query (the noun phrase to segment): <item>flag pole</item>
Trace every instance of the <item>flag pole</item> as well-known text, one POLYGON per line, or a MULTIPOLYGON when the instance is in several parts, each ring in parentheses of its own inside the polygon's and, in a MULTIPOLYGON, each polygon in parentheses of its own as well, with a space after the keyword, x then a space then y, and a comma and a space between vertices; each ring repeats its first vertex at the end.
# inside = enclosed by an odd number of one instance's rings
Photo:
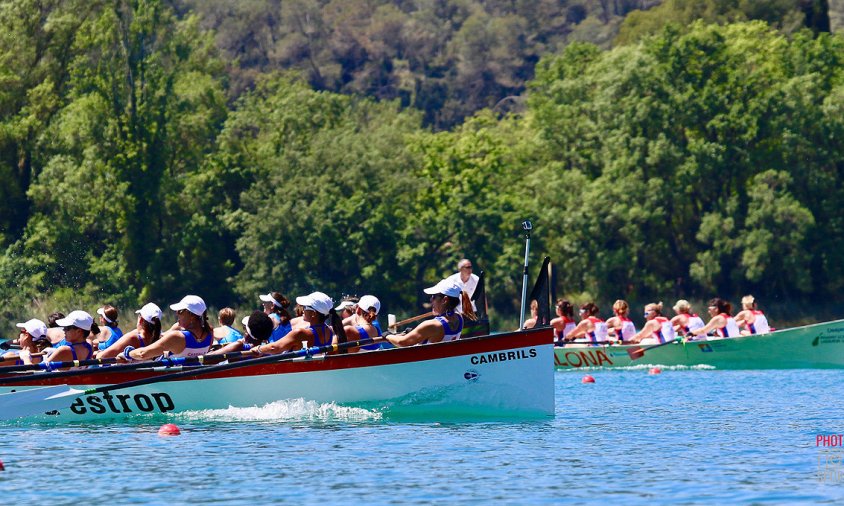
POLYGON ((523 286, 521 302, 519 329, 523 329, 525 317, 525 309, 527 293, 528 273, 529 252, 530 242, 530 236, 532 228, 532 224, 529 220, 525 220, 522 224, 522 227, 525 232, 526 241, 524 265, 523 286))

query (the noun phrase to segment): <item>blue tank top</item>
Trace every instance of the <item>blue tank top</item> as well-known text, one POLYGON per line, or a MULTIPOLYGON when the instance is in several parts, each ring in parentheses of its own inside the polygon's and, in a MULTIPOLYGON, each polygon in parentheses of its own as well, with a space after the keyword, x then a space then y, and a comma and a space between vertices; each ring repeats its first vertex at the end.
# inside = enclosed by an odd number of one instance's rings
MULTIPOLYGON (((53 347, 56 351, 63 346, 67 346, 70 348, 72 355, 74 361, 78 360, 76 351, 74 345, 66 340, 67 339, 63 339, 53 347)), ((77 344, 82 344, 88 351, 88 359, 92 356, 93 352, 93 348, 91 344, 86 341, 77 344)))
POLYGON ((121 329, 117 327, 108 327, 111 332, 111 336, 106 342, 98 343, 98 349, 103 351, 118 341, 123 335, 123 333, 121 329))
POLYGON ((288 333, 292 331, 292 327, 289 321, 286 323, 282 323, 281 318, 277 313, 270 313, 271 320, 272 319, 279 324, 275 327, 270 336, 268 342, 272 343, 277 341, 285 337, 288 333))
MULTIPOLYGON (((376 350, 381 349, 381 345, 384 343, 378 342, 359 347, 364 350, 376 350)), ((363 339, 368 336, 368 332, 361 326, 355 326, 356 329, 361 337, 359 339, 363 339)), ((379 327, 375 325, 376 321, 373 321, 373 327, 376 329, 377 333, 375 337, 379 337, 383 335, 379 327)), ((391 348, 392 346, 391 342, 390 344, 391 348)))
POLYGON ((325 342, 322 342, 317 331, 317 327, 311 326, 310 330, 313 335, 313 342, 312 346, 323 346, 331 344, 333 337, 333 330, 327 325, 323 324, 324 333, 323 331, 325 342))
POLYGON ((184 357, 190 357, 202 355, 208 352, 213 342, 213 332, 209 332, 201 342, 197 340, 195 336, 189 330, 182 330, 185 340, 185 347, 183 351, 179 353, 170 353, 169 357, 177 358, 184 357))
POLYGON ((227 329, 227 335, 220 339, 219 344, 223 345, 231 343, 239 340, 243 338, 242 333, 235 329, 230 326, 225 326, 227 329))

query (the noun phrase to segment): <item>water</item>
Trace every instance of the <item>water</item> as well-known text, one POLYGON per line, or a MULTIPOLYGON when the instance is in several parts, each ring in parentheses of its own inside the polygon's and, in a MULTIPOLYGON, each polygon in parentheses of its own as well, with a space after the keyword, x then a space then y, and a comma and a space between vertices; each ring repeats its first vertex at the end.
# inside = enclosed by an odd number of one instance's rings
POLYGON ((840 404, 844 371, 758 371, 668 370, 652 377, 642 368, 625 371, 589 371, 597 383, 581 385, 582 372, 556 372, 556 419, 500 422, 465 422, 399 419, 378 411, 293 400, 259 408, 196 412, 169 418, 143 418, 132 422, 60 425, 0 424, 0 457, 7 469, 0 473, 0 504, 19 504, 47 500, 51 505, 107 503, 155 504, 372 503, 596 503, 611 500, 628 504, 676 503, 841 503, 844 499, 844 481, 819 480, 819 457, 825 470, 841 466, 837 451, 816 447, 817 434, 844 434, 844 411, 840 404), (167 421, 180 425, 181 437, 158 437, 157 428, 167 421))

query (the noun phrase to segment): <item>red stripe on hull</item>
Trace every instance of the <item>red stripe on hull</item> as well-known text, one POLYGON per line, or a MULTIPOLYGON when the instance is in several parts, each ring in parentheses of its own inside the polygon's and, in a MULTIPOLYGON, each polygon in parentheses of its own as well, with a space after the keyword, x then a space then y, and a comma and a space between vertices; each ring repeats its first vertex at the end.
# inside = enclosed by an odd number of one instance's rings
MULTIPOLYGON (((244 367, 212 374, 203 374, 201 378, 220 378, 307 372, 378 366, 432 360, 458 356, 471 355, 532 346, 549 345, 553 343, 553 333, 551 328, 540 329, 485 336, 437 344, 343 355, 332 355, 324 359, 298 360, 244 367)), ((12 388, 19 386, 43 386, 67 384, 74 385, 96 385, 115 384, 140 379, 170 374, 179 370, 171 368, 159 371, 132 371, 112 373, 106 372, 95 373, 66 378, 51 378, 47 375, 28 381, 23 381, 8 385, 12 388)), ((191 376, 175 381, 194 380, 191 376)))

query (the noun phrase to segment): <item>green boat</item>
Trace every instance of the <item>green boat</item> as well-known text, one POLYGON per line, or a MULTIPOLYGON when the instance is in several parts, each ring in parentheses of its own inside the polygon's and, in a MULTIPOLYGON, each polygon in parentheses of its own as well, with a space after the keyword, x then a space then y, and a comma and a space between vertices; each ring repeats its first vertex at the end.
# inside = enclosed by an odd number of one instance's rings
POLYGON ((714 340, 682 342, 677 341, 666 344, 648 346, 636 345, 610 345, 592 346, 580 344, 571 344, 555 347, 555 366, 559 369, 616 368, 650 366, 709 367, 720 369, 755 369, 844 368, 844 319, 781 330, 768 334, 714 340))

